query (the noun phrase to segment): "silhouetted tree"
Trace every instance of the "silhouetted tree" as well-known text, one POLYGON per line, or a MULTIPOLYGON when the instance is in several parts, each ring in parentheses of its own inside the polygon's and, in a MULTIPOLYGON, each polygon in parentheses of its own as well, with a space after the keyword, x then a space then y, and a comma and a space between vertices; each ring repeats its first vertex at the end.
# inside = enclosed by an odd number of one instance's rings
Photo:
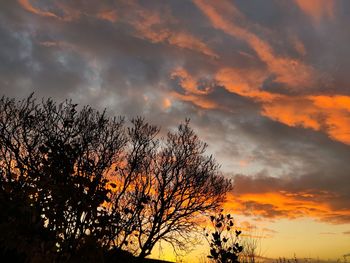
POLYGON ((31 95, 28 99, 19 102, 3 97, 0 101, 0 158, 2 207, 17 206, 19 202, 23 208, 8 211, 9 218, 2 218, 1 227, 16 229, 14 225, 19 224, 24 227, 38 229, 32 233, 22 231, 19 236, 9 233, 10 237, 1 237, 2 244, 7 244, 9 239, 26 243, 27 250, 42 248, 43 252, 50 251, 55 252, 58 258, 68 259, 89 240, 99 241, 105 234, 106 222, 108 215, 102 204, 108 200, 105 175, 116 161, 125 144, 122 130, 124 122, 120 119, 110 119, 89 107, 84 107, 79 113, 76 109, 77 105, 67 101, 58 105, 49 99, 38 105, 31 95), (54 237, 47 238, 49 242, 45 244, 45 238, 41 237, 39 245, 32 240, 36 235, 40 235, 46 232, 54 237), (21 213, 12 215, 13 211, 21 213))
POLYGON ((125 224, 123 228, 124 233, 120 235, 119 244, 134 248, 133 252, 142 258, 150 254, 155 244, 162 240, 168 242, 175 248, 185 249, 186 245, 190 245, 190 234, 197 228, 199 219, 206 212, 213 211, 219 207, 231 186, 230 182, 221 175, 217 164, 213 158, 205 155, 207 145, 201 141, 189 126, 189 122, 180 125, 176 131, 168 133, 166 140, 157 140, 156 136, 159 130, 157 127, 147 124, 140 118, 133 121, 134 126, 128 129, 129 149, 125 157, 124 166, 118 168, 117 172, 123 179, 122 189, 116 192, 114 205, 122 206, 128 217, 125 221, 133 224, 125 224), (122 202, 120 195, 125 191, 122 202))
POLYGON ((0 218, 0 253, 5 254, 14 254, 22 260, 40 258, 54 262, 73 261, 78 258, 87 258, 96 260, 105 256, 114 257, 125 249, 142 258, 150 254, 155 244, 162 240, 168 242, 176 248, 185 248, 190 238, 191 231, 197 228, 197 222, 203 215, 218 208, 231 186, 230 181, 223 177, 214 158, 204 155, 207 145, 201 142, 190 127, 188 122, 181 124, 176 132, 169 132, 165 140, 158 136, 159 128, 149 124, 141 118, 132 119, 130 126, 125 126, 123 119, 109 118, 104 112, 100 113, 88 106, 77 111, 77 105, 69 101, 57 105, 51 98, 38 104, 32 95, 24 100, 18 101, 4 97, 0 98, 0 208, 2 212, 0 218))
POLYGON ((111 190, 109 197, 110 201, 106 206, 111 217, 109 225, 109 231, 103 243, 105 247, 112 247, 134 251, 137 243, 133 243, 130 239, 131 234, 135 236, 135 232, 137 225, 138 216, 144 208, 143 204, 146 200, 138 190, 139 179, 143 176, 147 175, 151 173, 149 164, 153 161, 155 157, 154 153, 158 142, 155 137, 160 129, 145 122, 140 117, 131 121, 132 125, 126 129, 126 134, 127 142, 122 155, 118 163, 114 164, 114 172, 110 174, 110 181, 108 186, 111 190))

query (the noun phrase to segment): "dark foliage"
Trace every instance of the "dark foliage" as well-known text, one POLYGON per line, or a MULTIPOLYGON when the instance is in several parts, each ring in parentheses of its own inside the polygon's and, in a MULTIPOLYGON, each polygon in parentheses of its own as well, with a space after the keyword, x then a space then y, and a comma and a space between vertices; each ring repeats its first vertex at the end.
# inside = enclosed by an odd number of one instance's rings
POLYGON ((210 233, 206 232, 205 235, 210 247, 210 255, 207 256, 214 261, 220 263, 239 263, 239 254, 243 251, 243 247, 239 243, 239 236, 241 233, 241 231, 236 229, 235 228, 233 219, 230 214, 219 213, 218 215, 214 215, 210 216, 210 220, 212 224, 214 230, 210 233))
POLYGON ((103 202, 108 201, 105 175, 117 159, 126 142, 122 132, 123 123, 121 119, 110 119, 88 107, 83 108, 80 112, 76 110, 77 105, 67 101, 61 104, 57 105, 50 99, 38 105, 32 97, 18 103, 4 97, 0 101, 0 158, 1 186, 0 190, 1 204, 2 215, 0 227, 4 231, 0 241, 5 246, 11 249, 15 248, 31 258, 38 256, 64 261, 68 260, 78 251, 91 242, 98 243, 105 235, 105 224, 108 216, 103 206, 103 202))
POLYGON ((204 213, 216 209, 224 199, 226 193, 230 188, 230 183, 219 173, 217 164, 211 156, 204 156, 206 145, 200 141, 189 126, 188 122, 181 124, 176 132, 170 132, 165 140, 157 138, 159 128, 151 125, 140 118, 133 120, 130 127, 126 126, 122 118, 110 118, 87 106, 78 111, 77 105, 69 101, 59 104, 50 99, 38 103, 31 95, 27 100, 17 101, 4 97, 0 98, 0 208, 2 212, 0 216, 0 254, 19 258, 17 262, 102 262, 121 254, 124 249, 141 258, 150 254, 155 244, 162 239, 177 247, 184 248, 189 239, 189 232, 196 228, 196 220, 204 213))

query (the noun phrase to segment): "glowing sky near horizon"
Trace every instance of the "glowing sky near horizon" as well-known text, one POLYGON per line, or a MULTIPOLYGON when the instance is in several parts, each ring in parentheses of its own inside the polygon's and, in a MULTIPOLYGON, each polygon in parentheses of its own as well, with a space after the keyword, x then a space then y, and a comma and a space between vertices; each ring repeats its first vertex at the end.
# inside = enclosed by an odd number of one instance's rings
POLYGON ((350 252, 350 35, 348 28, 350 1, 332 0, 255 0, 218 1, 200 0, 186 1, 108 0, 104 1, 82 0, 16 0, 0 2, 0 95, 22 98, 34 91, 37 97, 52 97, 60 101, 69 98, 82 105, 89 104, 99 109, 107 108, 109 114, 131 116, 142 115, 152 123, 162 126, 163 130, 174 127, 186 118, 191 118, 191 124, 200 137, 209 144, 208 152, 214 154, 226 175, 233 179, 235 186, 225 205, 243 222, 249 222, 269 233, 262 241, 263 257, 292 257, 294 253, 301 257, 339 258, 350 252))

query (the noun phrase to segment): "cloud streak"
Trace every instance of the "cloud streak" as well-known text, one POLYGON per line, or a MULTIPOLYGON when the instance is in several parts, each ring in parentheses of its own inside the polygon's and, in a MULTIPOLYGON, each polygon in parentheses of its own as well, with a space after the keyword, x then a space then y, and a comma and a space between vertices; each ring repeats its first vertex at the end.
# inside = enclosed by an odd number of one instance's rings
POLYGON ((349 222, 350 218, 350 206, 344 205, 349 196, 345 193, 334 192, 319 189, 315 184, 313 189, 311 185, 302 186, 302 181, 306 182, 306 179, 290 178, 258 177, 235 176, 235 190, 229 198, 227 206, 247 216, 252 216, 258 219, 265 218, 269 218, 275 220, 282 218, 289 218, 293 219, 303 217, 308 217, 315 218, 321 221, 336 224, 341 224, 349 222), (339 208, 339 202, 344 204, 339 208), (336 206, 340 209, 335 209, 336 206))

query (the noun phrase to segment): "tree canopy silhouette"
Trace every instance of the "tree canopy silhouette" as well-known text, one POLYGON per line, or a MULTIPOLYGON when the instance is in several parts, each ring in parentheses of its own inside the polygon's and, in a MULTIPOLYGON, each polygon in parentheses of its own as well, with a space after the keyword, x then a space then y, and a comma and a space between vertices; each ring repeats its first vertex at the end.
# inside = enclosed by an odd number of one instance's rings
POLYGON ((162 239, 176 247, 184 248, 190 237, 189 233, 196 228, 196 220, 204 214, 218 208, 231 186, 230 182, 221 175, 217 164, 213 158, 205 155, 206 144, 200 141, 187 122, 180 124, 176 131, 171 132, 164 138, 158 136, 159 128, 149 124, 141 118, 132 119, 131 124, 126 124, 123 118, 111 118, 87 106, 79 110, 77 105, 69 101, 57 104, 50 98, 39 103, 31 96, 24 100, 18 101, 3 96, 0 100, 0 208, 2 212, 0 218, 0 249, 3 254, 12 254, 24 261, 35 262, 35 258, 45 258, 45 262, 67 262, 86 257, 102 258, 112 251, 126 250, 142 258, 150 254, 155 244, 162 239))

